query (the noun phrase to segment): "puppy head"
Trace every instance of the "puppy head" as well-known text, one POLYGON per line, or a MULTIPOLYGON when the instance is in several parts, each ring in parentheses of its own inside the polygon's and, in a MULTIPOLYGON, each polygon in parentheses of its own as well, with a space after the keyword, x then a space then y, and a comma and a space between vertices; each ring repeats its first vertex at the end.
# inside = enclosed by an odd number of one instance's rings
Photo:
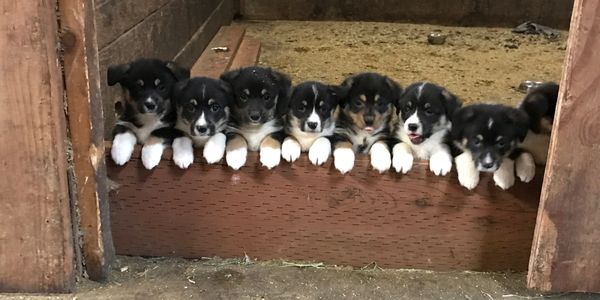
POLYGON ((461 104, 457 98, 445 89, 437 85, 426 82, 420 82, 411 85, 405 89, 397 104, 397 109, 401 121, 400 124, 402 128, 408 135, 413 144, 420 144, 436 132, 443 130, 449 130, 452 126, 451 119, 455 111, 461 104))
POLYGON ((291 89, 291 81, 287 76, 281 73, 274 71, 269 68, 253 67, 249 67, 228 72, 222 75, 221 79, 231 85, 235 100, 232 106, 232 111, 241 122, 257 125, 262 124, 281 117, 287 112, 289 104, 289 96, 291 89))
POLYGON ((205 77, 197 77, 179 83, 175 86, 175 90, 173 94, 173 100, 175 103, 178 119, 176 127, 192 136, 211 136, 224 130, 226 126, 229 114, 229 105, 233 100, 233 96, 230 87, 223 81, 205 77))
POLYGON ((298 85, 294 88, 292 93, 288 115, 291 120, 295 120, 302 131, 318 133, 324 131, 322 130, 334 124, 338 110, 337 110, 339 99, 345 91, 345 88, 325 85, 317 82, 306 82, 298 85))
POLYGON ((536 133, 550 133, 554 119, 559 89, 559 85, 553 82, 548 82, 537 87, 530 91, 519 106, 518 108, 526 112, 530 119, 530 129, 536 133))
POLYGON ((374 131, 386 125, 389 118, 393 113, 393 107, 402 91, 401 87, 395 82, 389 78, 375 73, 362 73, 346 78, 342 84, 348 91, 342 99, 341 104, 344 114, 351 118, 354 125, 369 132, 374 131))
POLYGON ((476 163, 477 167, 480 171, 493 172, 499 168, 504 158, 509 156, 521 141, 522 142, 527 134, 529 121, 527 115, 522 111, 511 107, 500 105, 480 104, 463 107, 457 110, 453 118, 452 137, 455 144, 464 151, 470 151, 476 163))
POLYGON ((129 63, 109 66, 107 73, 107 80, 109 85, 112 86, 119 83, 127 93, 126 104, 134 109, 139 113, 146 114, 160 114, 169 109, 170 105, 170 97, 173 88, 176 82, 189 78, 190 74, 189 70, 181 67, 173 62, 167 62, 156 59, 139 59, 129 63))

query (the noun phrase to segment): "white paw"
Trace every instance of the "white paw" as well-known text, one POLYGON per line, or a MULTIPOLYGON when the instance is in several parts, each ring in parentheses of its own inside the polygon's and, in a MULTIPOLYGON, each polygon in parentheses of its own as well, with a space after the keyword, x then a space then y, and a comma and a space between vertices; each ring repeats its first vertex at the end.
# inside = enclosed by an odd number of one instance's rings
POLYGON ((414 158, 408 145, 404 143, 399 143, 394 146, 393 151, 393 156, 392 165, 396 171, 396 172, 406 174, 412 167, 414 158))
POLYGON ((219 162, 222 158, 225 152, 226 146, 226 136, 222 133, 217 133, 208 140, 205 145, 203 151, 203 155, 205 159, 208 164, 213 164, 219 162))
POLYGON ((228 150, 226 154, 226 161, 228 166, 235 170, 239 170, 241 167, 245 165, 247 156, 247 148, 239 148, 232 150, 228 150))
POLYGON ((297 141, 292 138, 286 138, 283 143, 281 149, 281 154, 285 160, 289 162, 293 162, 297 160, 300 156, 301 152, 301 146, 299 145, 297 141))
POLYGON ((380 173, 387 171, 390 167, 391 163, 391 155, 387 147, 384 143, 378 142, 371 147, 370 153, 371 163, 372 167, 380 173))
POLYGON ((335 168, 343 174, 348 173, 353 168, 354 164, 355 156, 354 151, 350 148, 339 148, 334 150, 333 154, 334 158, 334 162, 335 168))
POLYGON ((161 159, 165 146, 161 143, 157 143, 153 144, 148 144, 143 146, 142 151, 142 160, 143 164, 146 169, 150 170, 157 166, 161 159))
POLYGON ((173 151, 173 160, 176 165, 183 169, 187 168, 193 163, 194 159, 194 152, 191 138, 185 137, 179 137, 174 140, 172 145, 173 151))
POLYGON ((281 158, 281 148, 261 147, 260 150, 260 160, 261 164, 269 169, 271 169, 276 166, 279 165, 281 158))
POLYGON ((461 185, 469 190, 473 189, 478 185, 480 177, 479 176, 479 172, 470 154, 465 152, 455 158, 456 168, 458 175, 458 180, 461 185))
POLYGON ((137 141, 136 137, 133 133, 128 131, 124 133, 118 134, 114 138, 111 150, 111 156, 114 162, 118 165, 123 165, 130 160, 134 147, 137 141))
POLYGON ((535 175, 536 167, 532 154, 525 152, 518 156, 515 162, 516 173, 522 182, 528 183, 533 179, 535 175))
POLYGON ((308 153, 309 159, 313 165, 319 166, 326 162, 328 158, 331 154, 331 144, 328 138, 322 137, 314 141, 310 148, 308 153))
POLYGON ((446 152, 441 151, 433 154, 430 158, 429 163, 430 170, 437 176, 444 176, 451 170, 452 166, 452 158, 450 154, 446 152))
POLYGON ((495 184, 501 188, 501 189, 506 190, 513 186, 515 182, 514 169, 515 165, 513 160, 505 158, 502 163, 499 169, 495 171, 493 177, 495 184))

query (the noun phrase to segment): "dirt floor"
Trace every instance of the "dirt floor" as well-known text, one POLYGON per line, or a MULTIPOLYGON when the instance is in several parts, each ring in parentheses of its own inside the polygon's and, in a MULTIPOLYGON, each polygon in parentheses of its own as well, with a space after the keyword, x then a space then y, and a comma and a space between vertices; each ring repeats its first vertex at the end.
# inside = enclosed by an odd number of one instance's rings
POLYGON ((518 103, 524 95, 515 90, 522 80, 559 81, 566 47, 567 32, 563 31, 559 39, 550 41, 542 36, 515 34, 508 28, 475 28, 368 22, 305 22, 291 21, 257 22, 240 22, 247 26, 249 34, 259 37, 262 43, 260 64, 277 68, 291 75, 295 81, 316 80, 339 84, 348 75, 363 71, 376 71, 394 78, 404 86, 417 81, 426 80, 441 84, 462 98, 464 102, 500 102, 512 105, 518 103), (448 36, 445 45, 430 45, 427 41, 427 35, 436 29, 448 36))
MULTIPOLYGON (((214 259, 190 260, 165 258, 155 259, 146 259, 130 257, 119 257, 115 265, 110 282, 102 284, 84 280, 78 284, 77 292, 71 295, 49 296, 0 295, 0 299, 105 299, 109 300, 120 299, 298 299, 440 299, 448 300, 457 299, 541 299, 546 298, 525 288, 525 274, 519 273, 433 272, 409 270, 382 270, 374 266, 367 266, 362 269, 354 269, 346 267, 323 267, 318 264, 308 265, 296 265, 284 262, 271 262, 255 263, 251 259, 229 260, 214 259)), ((592 295, 570 293, 546 295, 546 297, 555 299, 598 299, 592 295)))

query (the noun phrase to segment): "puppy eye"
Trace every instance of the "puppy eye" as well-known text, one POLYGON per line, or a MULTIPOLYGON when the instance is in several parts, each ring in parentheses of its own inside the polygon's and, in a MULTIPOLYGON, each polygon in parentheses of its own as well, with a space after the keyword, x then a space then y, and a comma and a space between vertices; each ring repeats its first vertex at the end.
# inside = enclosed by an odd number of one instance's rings
POLYGON ((359 108, 363 107, 364 103, 359 99, 357 99, 354 101, 354 105, 358 108, 359 108))
POLYGON ((306 106, 302 105, 303 106, 298 107, 298 111, 301 112, 305 112, 306 110, 306 106))
POLYGON ((192 103, 188 103, 186 106, 186 110, 191 113, 195 112, 196 110, 196 108, 194 104, 192 103))
POLYGON ((243 102, 246 102, 248 99, 248 95, 247 95, 244 93, 242 93, 239 98, 241 98, 239 99, 243 102))
POLYGON ((159 91, 164 92, 166 89, 164 85, 158 85, 157 88, 159 91))
POLYGON ((425 109, 425 113, 427 116, 431 116, 435 113, 430 109, 427 109, 426 111, 425 109))
POLYGON ((497 147, 502 148, 506 145, 505 141, 503 140, 501 140, 496 143, 497 147))
POLYGON ((212 112, 216 112, 220 110, 221 108, 221 106, 217 104, 212 104, 210 108, 212 112))
POLYGON ((473 142, 473 145, 477 147, 481 146, 482 143, 481 140, 477 139, 473 142))
POLYGON ((267 101, 270 100, 270 95, 267 93, 266 92, 263 96, 263 100, 267 101))

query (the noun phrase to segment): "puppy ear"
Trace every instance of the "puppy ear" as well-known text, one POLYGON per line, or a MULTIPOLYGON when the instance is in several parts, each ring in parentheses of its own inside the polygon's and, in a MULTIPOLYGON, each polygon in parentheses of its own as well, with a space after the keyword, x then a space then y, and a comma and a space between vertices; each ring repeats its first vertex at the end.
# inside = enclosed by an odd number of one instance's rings
POLYGON ((172 93, 172 97, 174 101, 176 106, 180 105, 180 102, 182 98, 182 94, 183 92, 189 84, 190 80, 189 79, 185 79, 185 80, 177 82, 174 86, 172 93))
POLYGON ((386 76, 384 76, 386 85, 391 89, 393 97, 391 99, 398 112, 398 110, 400 99, 403 93, 403 90, 401 86, 396 82, 390 78, 386 76))
POLYGON ((112 86, 120 82, 125 76, 131 67, 132 66, 128 63, 126 64, 112 65, 108 67, 107 74, 107 82, 109 86, 112 86))
POLYGON ((220 79, 230 84, 240 75, 241 71, 241 69, 235 69, 222 74, 221 73, 220 79))
POLYGON ((528 132, 529 128, 529 118, 527 114, 522 110, 511 108, 508 114, 509 119, 514 125, 516 129, 517 136, 522 143, 523 142, 528 132))
POLYGON ((276 111, 276 116, 281 116, 285 115, 289 111, 290 101, 292 89, 291 79, 286 75, 282 73, 276 71, 270 70, 270 73, 274 81, 276 81, 278 85, 279 89, 276 111))
POLYGON ((474 109, 469 106, 465 106, 467 107, 458 108, 454 113, 451 119, 452 121, 451 136, 453 140, 458 140, 462 139, 463 131, 466 126, 465 125, 472 121, 476 117, 474 109))
POLYGON ((228 105, 234 102, 234 97, 233 90, 231 86, 228 82, 219 79, 218 81, 220 89, 226 94, 227 98, 227 103, 228 105))
POLYGON ((168 61, 165 65, 167 68, 176 79, 178 81, 184 80, 190 78, 190 70, 186 68, 184 68, 180 66, 176 63, 172 61, 168 61))
POLYGON ((337 105, 340 101, 346 97, 350 89, 349 87, 343 85, 339 86, 333 85, 328 85, 327 88, 328 93, 335 99, 335 104, 337 105))
POLYGON ((448 118, 452 118, 452 117, 457 109, 458 109, 462 106, 462 102, 458 99, 459 98, 445 89, 443 89, 441 93, 445 100, 444 103, 446 110, 446 115, 448 118))

